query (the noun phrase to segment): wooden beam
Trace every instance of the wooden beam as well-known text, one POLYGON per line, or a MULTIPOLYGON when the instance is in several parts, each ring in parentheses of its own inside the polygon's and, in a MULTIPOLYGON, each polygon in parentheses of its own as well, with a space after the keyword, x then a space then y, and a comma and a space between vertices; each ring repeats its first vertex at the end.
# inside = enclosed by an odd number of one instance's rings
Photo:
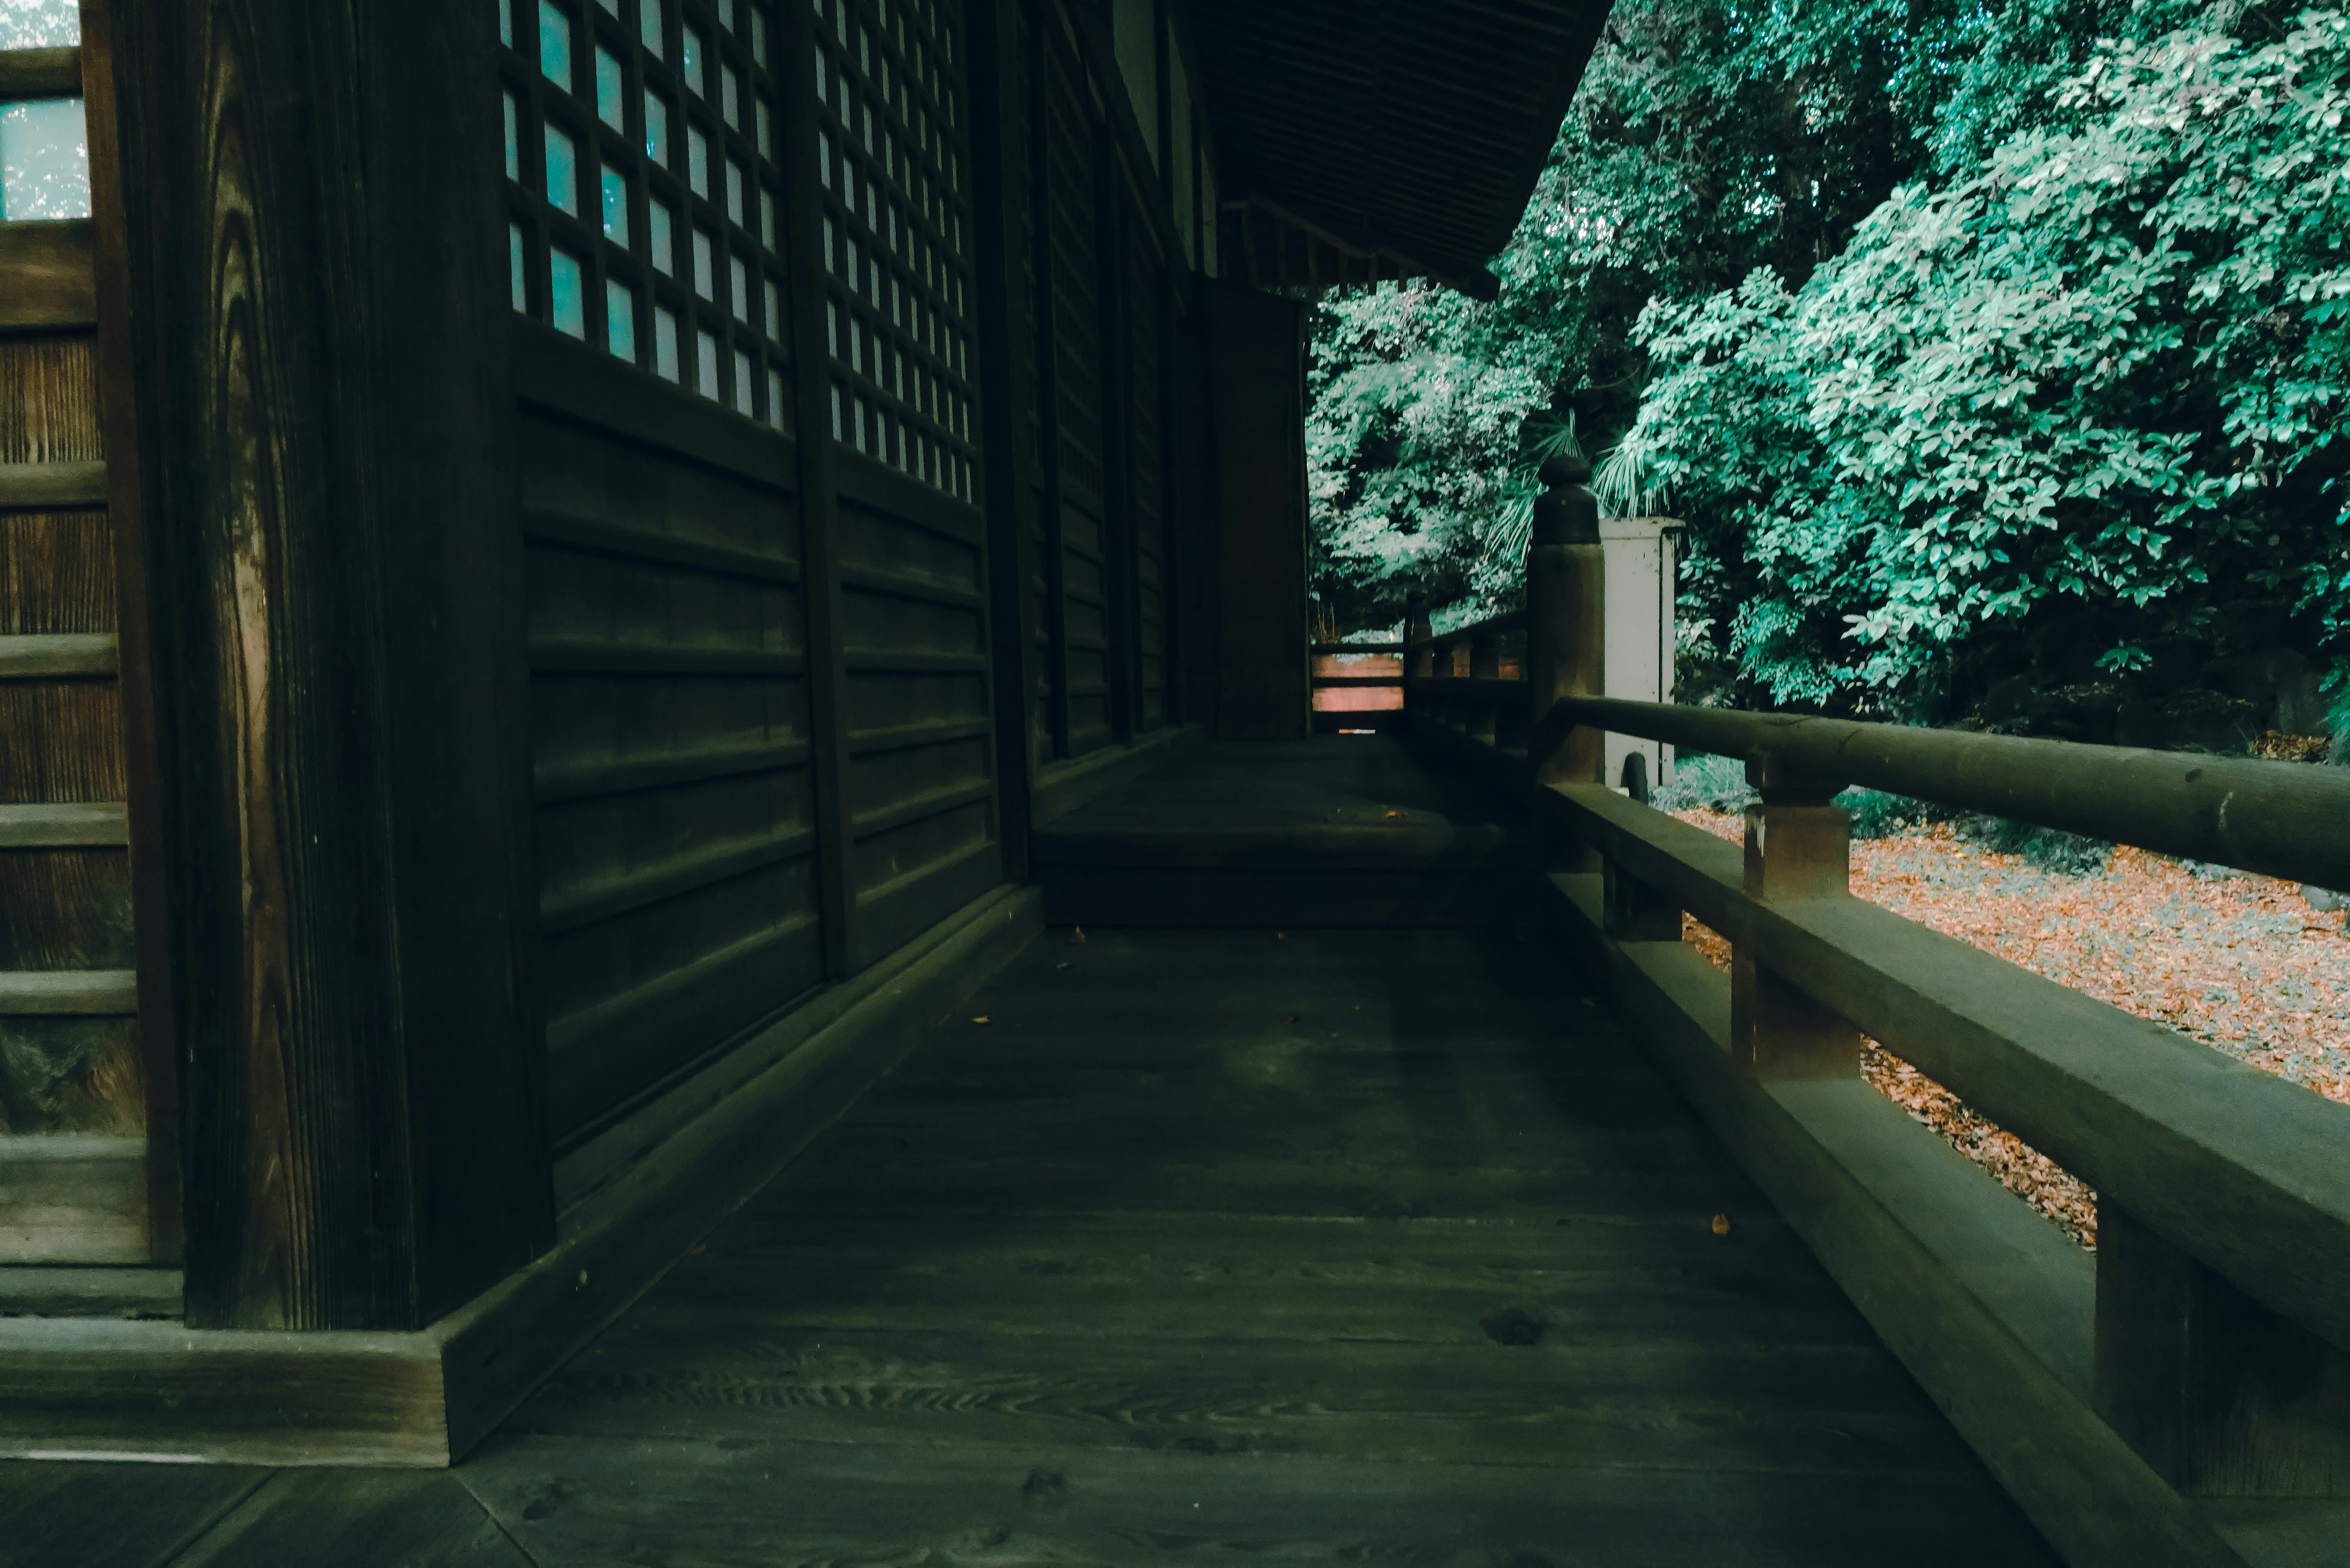
POLYGON ((104 505, 108 500, 108 468, 104 462, 0 464, 0 511, 71 508, 104 505))
POLYGON ((113 676, 119 669, 119 642, 114 633, 99 634, 48 634, 0 636, 0 680, 45 680, 113 676))
POLYGON ((83 67, 80 48, 62 47, 0 51, 0 100, 8 100, 79 96, 83 90, 83 67))
POLYGON ((129 842, 128 811, 122 803, 0 804, 0 848, 94 846, 121 846, 129 842))

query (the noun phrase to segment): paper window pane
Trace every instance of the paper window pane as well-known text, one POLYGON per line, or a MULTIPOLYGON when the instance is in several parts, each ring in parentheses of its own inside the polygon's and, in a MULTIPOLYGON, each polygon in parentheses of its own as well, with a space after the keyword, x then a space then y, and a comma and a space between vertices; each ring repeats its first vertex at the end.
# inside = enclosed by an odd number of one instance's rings
POLYGON ((587 335, 584 296, 584 271, 580 259, 564 251, 556 248, 550 252, 550 315, 554 325, 560 330, 584 340, 587 335))
POLYGON ((841 441, 844 436, 844 421, 843 396, 841 389, 836 384, 831 389, 831 431, 834 441, 841 441))
POLYGON ((737 348, 733 356, 735 409, 745 415, 754 414, 754 369, 748 353, 737 348))
POLYGON ((738 320, 749 321, 750 292, 746 265, 739 256, 730 256, 730 304, 733 314, 738 320))
POLYGON ((0 221, 39 221, 88 217, 91 212, 85 113, 81 99, 65 99, 0 104, 0 221))
POLYGON ((706 199, 710 193, 709 150, 706 137, 699 128, 688 125, 689 183, 694 193, 706 199))
POLYGON ((552 205, 575 217, 579 213, 576 145, 570 137, 552 124, 545 126, 546 198, 552 205))
POLYGON ((620 60, 608 50, 598 47, 596 51, 596 98, 598 116, 616 131, 625 133, 624 90, 624 75, 620 60))
POLYGON ((730 128, 739 130, 741 126, 739 109, 740 97, 738 78, 732 67, 721 67, 722 96, 722 118, 730 128))
POLYGON ((764 281, 764 326, 769 336, 780 339, 784 337, 784 327, 780 314, 780 294, 778 283, 772 277, 764 281))
POLYGON ((755 63, 764 68, 768 65, 768 48, 765 19, 764 14, 754 8, 751 17, 752 52, 755 63))
POLYGON ((680 382, 681 375, 680 358, 680 329, 677 316, 666 309, 655 309, 656 369, 659 374, 673 382, 680 382))
POLYGON ((772 118, 768 103, 763 99, 755 102, 756 144, 760 155, 773 161, 776 158, 773 143, 772 118))
POLYGON ((572 23, 569 16, 551 0, 541 0, 538 9, 540 64, 543 75, 567 91, 572 89, 572 23))
POLYGON ((647 156, 654 163, 664 168, 670 167, 671 160, 666 102, 656 95, 650 88, 644 91, 645 146, 647 156))
POLYGON ((730 160, 727 165, 726 205, 729 220, 738 225, 744 225, 744 171, 740 164, 730 160))
POLYGON ((607 280, 607 316, 608 347, 614 356, 630 363, 636 361, 635 322, 635 296, 633 291, 618 280, 607 280))
POLYGON ((705 232, 696 228, 692 236, 693 260, 693 283, 696 293, 705 300, 714 301, 714 247, 711 236, 705 232))
POLYGON ((828 131, 819 130, 819 177, 826 189, 831 189, 834 183, 834 156, 832 143, 828 131))
MULTIPOLYGON (((499 0, 500 37, 503 45, 511 48, 514 42, 512 0, 499 0)), ((22 47, 30 46, 10 42, 5 30, 10 24, 7 13, 0 13, 0 47, 22 47)))
POLYGON ((682 63, 684 78, 690 89, 699 97, 707 98, 704 72, 705 44, 698 30, 689 26, 682 30, 682 63))
POLYGON ((718 341, 714 335, 705 330, 696 334, 697 359, 697 389, 702 396, 712 401, 723 401, 718 341))
POLYGON ((663 33, 661 23, 661 0, 639 0, 640 41, 644 48, 657 59, 664 57, 663 33))
POLYGON ((718 10, 721 27, 730 32, 736 30, 735 0, 719 0, 718 10))
POLYGON ((619 0, 598 0, 598 2, 608 14, 616 17, 620 16, 619 0))
POLYGON ((767 373, 767 414, 769 423, 779 431, 786 428, 784 379, 779 369, 770 365, 767 373))
POLYGON ((601 177, 601 202, 603 233, 608 239, 623 247, 629 244, 629 194, 625 172, 608 164, 603 167, 601 177))
POLYGON ((527 300, 525 240, 520 225, 509 223, 511 286, 513 308, 518 312, 527 313, 527 300))
POLYGON ((519 125, 519 110, 517 101, 509 94, 504 97, 505 176, 519 184, 520 179, 519 125))
POLYGON ((649 229, 652 263, 664 275, 674 275, 676 271, 673 240, 674 219, 671 210, 663 203, 655 202, 649 204, 649 229))

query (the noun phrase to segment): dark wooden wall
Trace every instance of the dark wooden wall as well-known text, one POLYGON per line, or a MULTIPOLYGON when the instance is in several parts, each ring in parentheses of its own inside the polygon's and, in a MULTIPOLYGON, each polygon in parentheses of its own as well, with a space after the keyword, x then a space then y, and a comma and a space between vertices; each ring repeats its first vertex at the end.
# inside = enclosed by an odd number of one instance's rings
MULTIPOLYGON (((1170 467, 1209 450, 1190 292, 1162 173, 1144 153, 1097 16, 1039 0, 427 0, 378 13, 266 0, 157 0, 131 16, 105 80, 120 88, 125 191, 113 260, 125 376, 109 415, 87 283, 70 317, 0 323, 37 336, 0 345, 0 462, 109 463, 102 489, 0 489, 2 636, 120 637, 128 662, 0 669, 9 745, 0 755, 0 968, 98 972, 78 1016, 0 1024, 84 1065, 38 1128, 120 1135, 116 1262, 169 1259, 172 1205, 185 1197, 187 1315, 194 1326, 400 1327, 429 1321, 543 1250, 572 1190, 563 1164, 771 1021, 1021 875, 1031 784, 1184 717, 1188 598, 1170 585, 1210 557, 1212 488, 1170 467), (141 496, 152 524, 120 578, 121 540, 141 496), (164 1029, 133 1026, 151 980, 164 1029), (160 1197, 137 1190, 151 1129, 160 1197)), ((58 246, 0 236, 53 278, 58 246)))
POLYGON ((178 1257, 176 1130, 167 977, 156 959, 161 922, 153 877, 151 762, 141 632, 137 432, 129 412, 120 195, 106 14, 95 5, 79 46, 0 53, 0 100, 83 101, 92 161, 87 192, 55 192, 38 212, 13 211, 0 226, 0 1264, 172 1264, 178 1257))

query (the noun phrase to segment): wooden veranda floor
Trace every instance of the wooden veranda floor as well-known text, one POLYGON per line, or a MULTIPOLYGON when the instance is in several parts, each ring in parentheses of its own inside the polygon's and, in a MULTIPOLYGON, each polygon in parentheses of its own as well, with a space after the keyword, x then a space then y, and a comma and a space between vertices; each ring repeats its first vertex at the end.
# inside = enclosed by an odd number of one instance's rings
POLYGON ((0 1464, 0 1564, 681 1564, 1385 1562, 1457 1565, 2038 1564, 2054 1560, 1915 1386, 1638 1049, 1503 926, 1498 929, 1053 929, 452 1472, 243 1471, 185 1466, 0 1464))

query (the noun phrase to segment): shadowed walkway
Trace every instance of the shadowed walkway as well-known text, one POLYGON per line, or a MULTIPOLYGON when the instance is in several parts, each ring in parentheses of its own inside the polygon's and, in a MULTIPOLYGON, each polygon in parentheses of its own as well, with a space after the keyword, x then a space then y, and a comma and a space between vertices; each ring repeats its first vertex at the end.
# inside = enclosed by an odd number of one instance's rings
MULTIPOLYGON (((193 1550, 102 1561, 576 1563, 1401 1562, 1463 1564, 2037 1563, 2054 1561, 1987 1475, 1639 1052, 1595 1006, 1521 985, 1513 944, 1460 932, 1050 932, 451 1475, 242 1472, 246 1501, 193 1550)), ((15 1467, 0 1472, 0 1500, 46 1486, 49 1503, 0 1521, 0 1563, 101 1560, 25 1555, 76 1485, 132 1496, 133 1467, 15 1467)), ((175 1466, 163 1491, 199 1480, 175 1466)))

